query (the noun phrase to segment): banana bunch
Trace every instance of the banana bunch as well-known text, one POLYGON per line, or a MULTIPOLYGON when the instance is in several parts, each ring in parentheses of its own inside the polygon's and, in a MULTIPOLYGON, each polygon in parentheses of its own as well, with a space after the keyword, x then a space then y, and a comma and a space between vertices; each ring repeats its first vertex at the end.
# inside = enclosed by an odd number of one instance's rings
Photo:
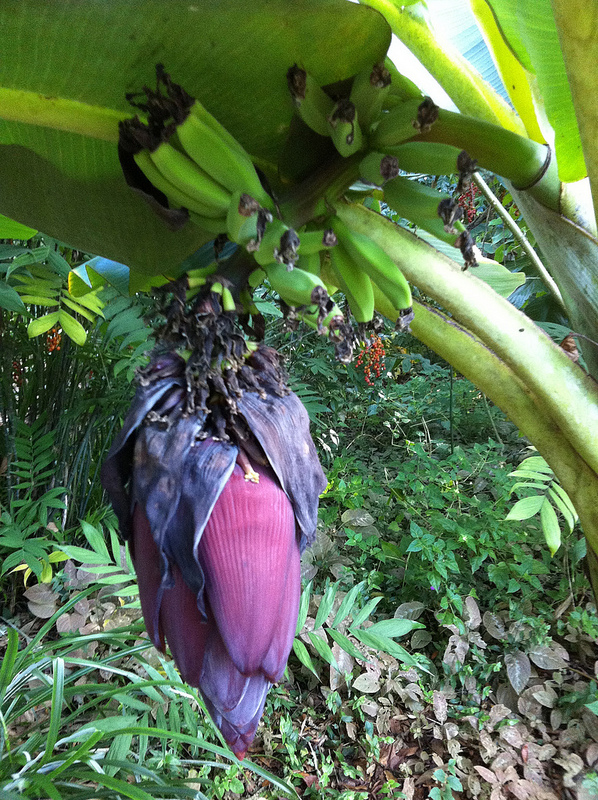
POLYGON ((330 136, 340 156, 349 157, 365 148, 370 131, 378 124, 383 112, 384 105, 391 88, 391 73, 384 63, 380 63, 357 74, 353 80, 349 96, 331 96, 320 86, 315 78, 296 64, 287 71, 287 84, 298 114, 305 124, 321 136, 330 136))
POLYGON ((352 312, 357 322, 366 323, 372 320, 375 309, 375 288, 381 292, 395 311, 399 321, 399 327, 406 328, 412 316, 412 300, 411 291, 408 283, 395 263, 382 248, 367 237, 352 230, 343 220, 343 208, 341 204, 336 208, 338 214, 329 221, 338 239, 338 245, 330 251, 331 265, 340 286, 346 295, 352 312))
POLYGON ((185 208, 193 222, 207 232, 216 235, 226 232, 233 241, 246 246, 255 240, 259 243, 260 231, 270 217, 275 204, 264 188, 249 155, 242 146, 199 101, 191 97, 158 66, 156 92, 145 87, 146 103, 131 103, 148 114, 147 125, 137 117, 122 122, 120 128, 120 145, 122 150, 131 154, 136 164, 155 189, 164 195, 170 208, 185 208))

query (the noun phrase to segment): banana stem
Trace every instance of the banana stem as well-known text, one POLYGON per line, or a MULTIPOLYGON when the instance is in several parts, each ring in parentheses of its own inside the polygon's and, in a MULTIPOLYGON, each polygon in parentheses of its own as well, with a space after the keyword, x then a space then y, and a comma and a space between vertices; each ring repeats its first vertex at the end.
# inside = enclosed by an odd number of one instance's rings
POLYGON ((490 204, 493 209, 501 218, 514 237, 519 243, 542 278, 547 287, 563 310, 567 313, 563 298, 557 285, 523 232, 504 207, 500 201, 492 191, 479 172, 473 174, 473 179, 480 189, 490 204))
POLYGON ((117 143, 119 138, 118 123, 126 116, 126 112, 57 97, 50 97, 31 91, 0 88, 0 118, 7 120, 76 133, 92 138, 117 143))
POLYGON ((296 228, 317 217, 327 215, 329 211, 328 203, 333 202, 340 196, 354 183, 359 179, 359 165, 365 153, 358 153, 351 157, 335 159, 311 175, 303 182, 290 188, 286 194, 281 197, 279 205, 282 219, 289 225, 296 228))
POLYGON ((559 210, 561 185, 559 180, 556 159, 548 146, 538 143, 500 127, 462 114, 440 109, 437 119, 426 134, 419 134, 412 140, 436 142, 452 145, 466 150, 471 157, 477 160, 480 166, 510 181, 520 190, 526 190, 542 204, 554 210, 559 210))
POLYGON ((439 311, 415 301, 414 306, 415 317, 411 325, 413 334, 442 357, 472 382, 508 415, 521 432, 532 442, 550 465, 575 506, 588 542, 588 549, 595 559, 588 559, 594 593, 598 597, 598 569, 592 569, 592 565, 596 566, 595 554, 598 554, 598 509, 595 502, 598 490, 598 476, 574 449, 555 421, 549 417, 535 395, 524 385, 511 368, 469 331, 439 311))
POLYGON ((544 415, 552 417, 572 446, 594 471, 598 471, 598 384, 569 359, 563 350, 556 345, 531 320, 501 297, 486 284, 468 272, 462 272, 458 265, 407 230, 395 225, 392 221, 362 206, 338 202, 336 206, 337 213, 345 223, 355 231, 367 235, 390 255, 409 281, 441 305, 461 324, 474 333, 502 359, 536 397, 544 415))

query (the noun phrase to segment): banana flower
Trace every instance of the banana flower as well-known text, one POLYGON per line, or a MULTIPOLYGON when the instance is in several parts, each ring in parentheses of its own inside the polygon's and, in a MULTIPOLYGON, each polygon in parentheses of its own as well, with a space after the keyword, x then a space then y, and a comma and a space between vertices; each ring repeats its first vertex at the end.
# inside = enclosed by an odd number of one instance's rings
POLYGON ((213 719, 237 757, 243 758, 254 737, 270 686, 282 678, 295 633, 300 595, 300 554, 316 533, 318 498, 326 483, 310 434, 308 416, 299 398, 270 379, 277 354, 263 346, 247 358, 234 381, 235 397, 213 377, 222 394, 211 392, 209 401, 189 410, 189 371, 184 360, 173 352, 155 358, 143 374, 132 405, 102 467, 102 481, 115 510, 122 534, 127 538, 137 574, 143 616, 152 643, 164 653, 166 641, 184 681, 198 688, 213 719), (234 410, 219 427, 213 422, 219 401, 234 410), (245 375, 245 388, 237 385, 245 375))

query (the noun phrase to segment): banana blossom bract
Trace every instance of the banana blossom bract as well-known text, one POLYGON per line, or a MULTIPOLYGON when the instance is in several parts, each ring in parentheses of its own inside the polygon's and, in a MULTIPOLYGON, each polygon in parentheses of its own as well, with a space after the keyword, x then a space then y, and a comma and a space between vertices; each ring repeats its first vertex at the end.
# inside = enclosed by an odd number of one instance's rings
POLYGON ((270 686, 282 677, 295 634, 300 594, 300 552, 315 536, 318 498, 326 483, 310 434, 307 412, 296 395, 277 396, 263 391, 245 391, 238 400, 238 414, 259 445, 246 448, 205 431, 206 412, 185 413, 184 361, 172 353, 153 362, 102 468, 102 480, 112 502, 123 534, 128 539, 138 579, 141 603, 147 629, 155 646, 164 653, 166 639, 183 680, 199 689, 213 719, 236 755, 243 758, 254 737, 270 686))

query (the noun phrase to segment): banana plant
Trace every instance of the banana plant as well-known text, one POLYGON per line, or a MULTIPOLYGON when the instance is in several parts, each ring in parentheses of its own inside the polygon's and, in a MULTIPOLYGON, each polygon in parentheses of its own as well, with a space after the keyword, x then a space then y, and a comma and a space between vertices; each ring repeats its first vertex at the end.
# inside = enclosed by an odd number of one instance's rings
MULTIPOLYGON (((225 231, 240 246, 217 270, 241 292, 269 275, 306 304, 319 292, 319 308, 302 314, 308 324, 329 331, 337 310, 324 298, 333 285, 344 290, 357 320, 366 323, 375 307, 430 346, 503 408, 549 464, 574 505, 588 541, 588 557, 594 590, 598 592, 598 389, 598 246, 594 208, 598 206, 598 158, 594 104, 598 47, 595 0, 471 0, 472 8, 511 99, 508 105, 434 30, 434 19, 424 2, 317 0, 218 1, 193 5, 181 0, 90 4, 28 0, 0 8, 0 23, 7 45, 0 66, 0 213, 79 248, 128 265, 136 287, 158 276, 176 277, 200 247, 225 231), (425 191, 396 171, 458 173, 463 187, 480 166, 495 173, 508 185, 540 247, 544 263, 579 341, 590 374, 575 364, 529 319, 463 265, 478 261, 451 197, 425 191), (224 195, 199 175, 212 169, 191 156, 196 183, 189 184, 190 167, 179 158, 193 150, 185 141, 193 100, 211 153, 225 142, 232 159, 258 195, 256 208, 243 203, 244 188, 233 182, 224 195), (386 57, 393 33, 416 55, 449 95, 459 112, 439 108, 386 57), (340 248, 335 258, 301 251, 300 236, 331 223, 340 248), (435 239, 423 239, 375 211, 380 198, 435 239), (414 301, 411 316, 409 287, 398 280, 397 273, 443 310, 414 301), (166 116, 177 131, 164 147, 166 116), (447 242, 457 248, 451 260, 441 246, 447 242), (176 104, 156 111, 158 97, 176 104), (268 241, 268 224, 278 233, 268 241)), ((221 189, 231 175, 226 169, 215 181, 221 189)))

